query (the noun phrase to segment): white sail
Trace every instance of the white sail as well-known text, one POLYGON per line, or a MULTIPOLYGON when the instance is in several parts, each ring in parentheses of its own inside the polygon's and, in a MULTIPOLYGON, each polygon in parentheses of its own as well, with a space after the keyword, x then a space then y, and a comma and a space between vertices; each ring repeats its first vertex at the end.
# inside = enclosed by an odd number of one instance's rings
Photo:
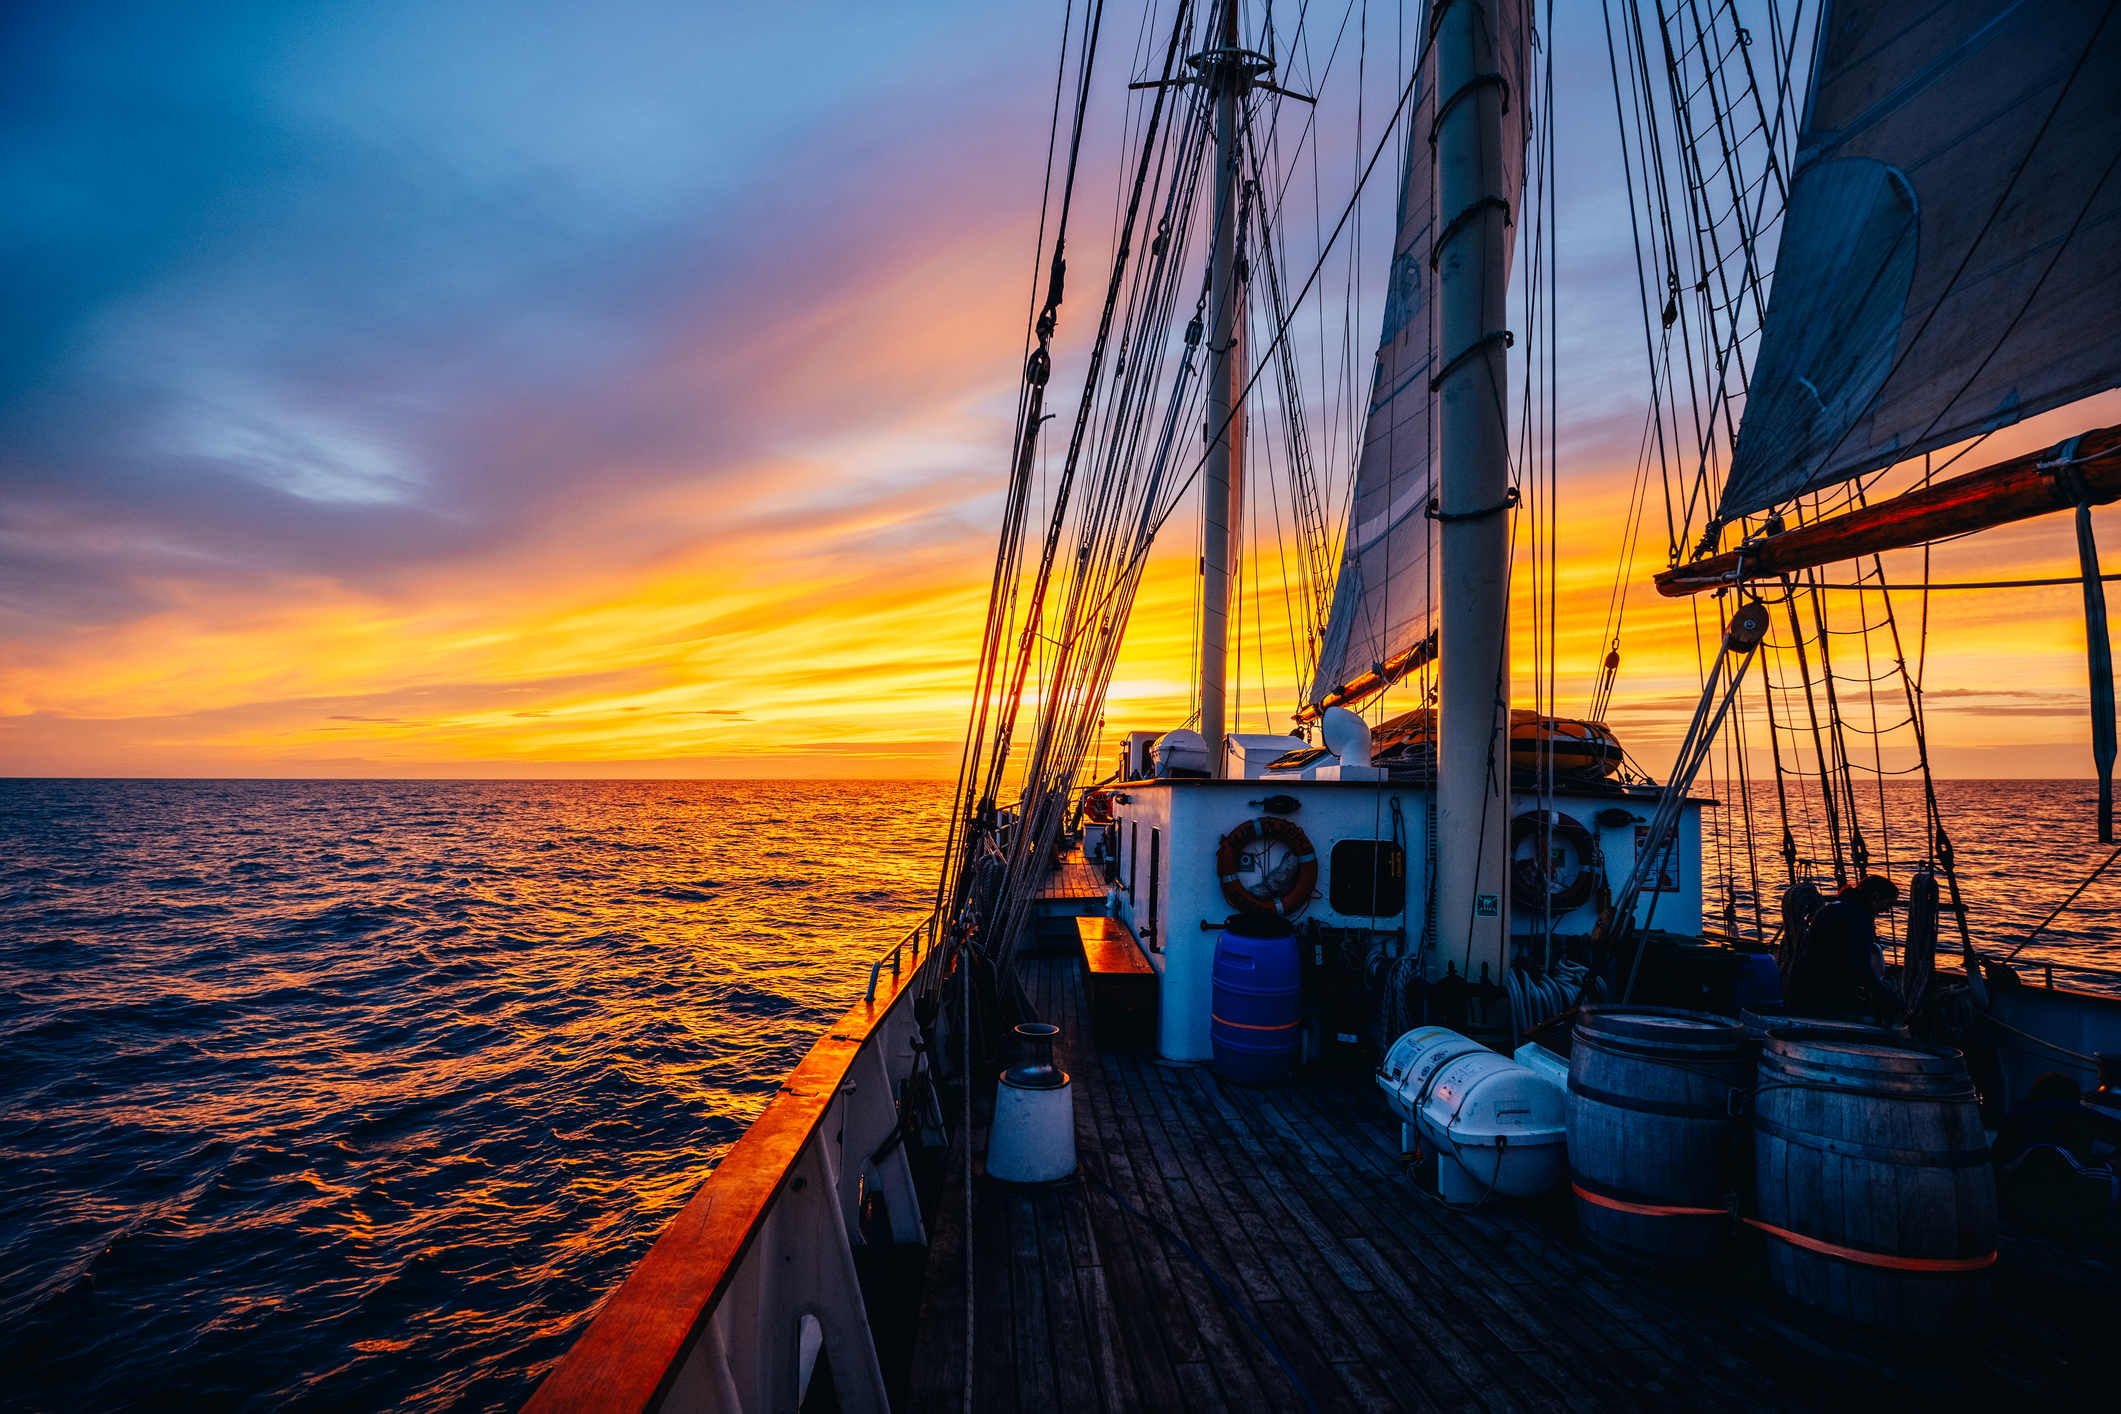
MULTIPOLYGON (((1344 544, 1311 696, 1314 705, 1427 638, 1434 628, 1431 577, 1433 524, 1425 513, 1434 494, 1434 379, 1439 371, 1435 320, 1430 298, 1434 274, 1430 258, 1438 231, 1432 132, 1437 114, 1433 57, 1425 57, 1413 101, 1396 236, 1362 448, 1344 544)), ((1521 192, 1530 103, 1525 56, 1528 33, 1522 0, 1504 0, 1495 7, 1505 71, 1505 169, 1507 190, 1521 192)))
POLYGON ((1725 521, 2121 384, 2121 123, 2121 18, 2105 0, 1883 0, 1878 4, 1830 3, 1825 12, 1759 355, 1718 514, 1725 521))

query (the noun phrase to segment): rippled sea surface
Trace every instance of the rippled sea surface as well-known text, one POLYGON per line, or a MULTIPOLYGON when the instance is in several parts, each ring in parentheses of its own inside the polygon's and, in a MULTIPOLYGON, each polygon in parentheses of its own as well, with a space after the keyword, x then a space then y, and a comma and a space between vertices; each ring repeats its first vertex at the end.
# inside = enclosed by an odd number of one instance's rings
MULTIPOLYGON (((1940 813, 1953 853, 1973 943, 1987 955, 2008 954, 2116 851, 2096 838, 2096 783, 2080 780, 1947 781, 1936 782, 1940 813)), ((1803 870, 1830 879, 1833 846, 1815 782, 1778 793, 1772 781, 1751 783, 1752 848, 1748 851, 1743 797, 1729 787, 1711 792, 1728 805, 1705 813, 1705 910, 1714 917, 1735 891, 1744 922, 1751 917, 1753 860, 1762 881, 1761 902, 1771 923, 1783 883, 1783 799, 1803 870)), ((2026 976, 2039 981, 2050 966, 2055 984, 2121 993, 2121 860, 2117 860, 2015 957, 2026 976)), ((1877 782, 1859 783, 1852 804, 1875 870, 1890 855, 1890 875, 1906 890, 1909 860, 1921 852, 1924 814, 1920 783, 1904 780, 1886 782, 1882 805, 1877 782)), ((1942 919, 1940 948, 1958 954, 1957 924, 1942 919)), ((1837 809, 1845 842, 1849 812, 1846 800, 1837 809)))
POLYGON ((0 782, 0 1408, 68 1409, 128 1407, 501 1409, 517 1406, 832 1017, 856 996, 875 951, 926 909, 949 792, 933 784, 202 782, 0 782))
MULTIPOLYGON (((0 782, 0 1408, 505 1409, 517 1406, 759 1109, 789 1066, 855 995, 876 950, 925 909, 948 792, 926 784, 0 782)), ((1939 785, 1980 943, 2008 948, 2100 861, 2088 782, 1945 782, 1939 785)), ((2121 968, 2121 864, 2021 958, 2056 964, 2056 980, 2115 987, 2081 968, 2121 968)), ((1889 785, 1890 842, 1869 795, 1858 803, 1872 851, 1907 849, 1920 796, 1889 785)), ((1772 784, 1750 791, 1763 877, 1779 888, 1780 818, 1772 784)), ((1745 898, 1743 810, 1712 813, 1709 848, 1745 898)), ((1824 857, 1822 826, 1798 804, 1799 849, 1824 857)), ((1725 872, 1711 866, 1709 908, 1722 907, 1725 872)))

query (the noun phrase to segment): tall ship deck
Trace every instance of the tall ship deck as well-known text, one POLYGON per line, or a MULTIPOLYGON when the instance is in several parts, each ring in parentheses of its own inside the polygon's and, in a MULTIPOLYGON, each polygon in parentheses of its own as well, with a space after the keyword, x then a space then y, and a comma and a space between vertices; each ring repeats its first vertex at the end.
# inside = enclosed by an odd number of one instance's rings
POLYGON ((1566 1202, 1492 1202, 1469 1211, 1442 1204, 1364 1070, 1322 1069, 1275 1090, 1222 1083, 1208 1067, 1161 1065, 1147 1049, 1107 1049, 1093 1039, 1082 957, 1055 950, 1027 962, 1024 987, 1034 1013, 1062 1027, 1057 1057, 1076 1084, 1078 1178, 1037 1188, 988 1181, 975 1163, 969 1227, 959 1193, 941 1195, 904 1408, 939 1411, 980 1410, 1322 1410, 1784 1408, 1937 1402, 1946 1407, 2068 1397, 2103 1380, 2105 1338, 2121 1273, 2121 1240, 2091 1254, 2032 1232, 2005 1235, 1989 1324, 1971 1349, 1942 1332, 1928 1342, 1854 1329, 1764 1294, 1752 1259, 1687 1281, 1649 1277, 1584 1243, 1566 1202))
MULTIPOLYGON (((865 988, 539 1390, 534 1410, 1331 1410, 2055 1405, 2107 1389, 2121 1213, 2121 988, 2038 985, 2011 961, 2115 862, 2116 693, 2094 510, 2121 499, 2121 428, 2097 425, 2121 381, 2121 14, 2102 0, 1904 0, 1544 8, 1521 0, 1430 0, 1400 13, 1152 0, 1128 52, 1095 3, 1065 9, 993 567, 932 913, 877 960, 865 988), (1970 904, 1924 706, 1944 694, 1928 649, 1952 627, 1932 589, 2081 588, 2094 814, 2053 842, 2075 887, 2027 934, 1970 904), (1931 547, 2062 512, 2075 516, 2076 575, 2014 582, 1931 579, 1931 547), (1626 205, 1640 323, 1585 312, 1557 291, 1618 249, 1563 234, 1626 205), (1193 639, 1118 690, 1131 611, 1155 577, 1198 615, 1193 639), (1582 94, 1607 82, 1620 191, 1571 191, 1582 94), (1633 488, 1591 524, 1564 488, 1601 457, 1633 488), (1602 624, 1562 550, 1589 539, 1613 560, 1602 624), (1632 589, 1691 602, 1647 628, 1632 589), (1647 399, 1616 402, 1608 364, 1640 375, 1647 399)), ((1968 696, 1991 694, 2009 665, 1983 660, 1968 696)))
MULTIPOLYGON (((939 956, 918 928, 877 959, 872 993, 836 1024, 538 1392, 532 1410, 1301 1410, 1812 1408, 1876 1399, 1981 1408, 2073 1397, 2103 1379, 2114 1292, 2121 1287, 2121 1222, 2003 1227, 1980 1332, 1883 1330, 1816 1312, 1775 1293, 1761 1275, 1761 1247, 1733 1223, 1729 1260, 1704 1271, 1657 1270, 1586 1240, 1565 1190, 1533 1201, 1497 1196, 1454 1205, 1438 1195, 1434 1152, 1410 1152, 1368 1066, 1319 1062, 1268 1088, 1227 1082, 1210 1065, 1162 1060, 1142 1017, 1099 983, 1130 972, 1104 944, 1115 920, 1069 893, 1080 854, 1050 867, 1005 1014, 1056 1026, 1054 1059, 1070 1078, 1076 1171, 1056 1182, 1012 1183, 986 1173, 995 1074, 954 1086, 927 1069, 921 999, 939 956)), ((2089 996, 2030 986, 2061 1005, 2089 996)))

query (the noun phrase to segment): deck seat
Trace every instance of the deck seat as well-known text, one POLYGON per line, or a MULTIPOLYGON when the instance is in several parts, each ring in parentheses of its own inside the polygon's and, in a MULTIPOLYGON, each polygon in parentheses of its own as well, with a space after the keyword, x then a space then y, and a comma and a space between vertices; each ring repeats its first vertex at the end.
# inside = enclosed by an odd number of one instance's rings
POLYGON ((1100 1045, 1114 1049, 1146 1046, 1154 1040, 1159 976, 1127 926, 1116 918, 1083 915, 1075 920, 1088 973, 1088 997, 1093 1029, 1100 1045))

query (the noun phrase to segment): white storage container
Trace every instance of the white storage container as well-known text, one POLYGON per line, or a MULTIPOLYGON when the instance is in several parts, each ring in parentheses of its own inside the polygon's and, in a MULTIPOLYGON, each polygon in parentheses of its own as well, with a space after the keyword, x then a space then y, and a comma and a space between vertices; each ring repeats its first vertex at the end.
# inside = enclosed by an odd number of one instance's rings
POLYGON ((1569 1070, 1569 1060, 1536 1042, 1526 1042, 1516 1050, 1515 1059, 1566 1092, 1569 1070))
POLYGON ((1202 735, 1194 730, 1180 728, 1167 733, 1157 739, 1152 749, 1154 775, 1160 779, 1177 775, 1207 776, 1210 768, 1209 747, 1202 735))
POLYGON ((1566 1090, 1527 1067, 1443 1026, 1414 1028, 1393 1045, 1377 1079, 1402 1123, 1402 1144, 1411 1150, 1415 1132, 1426 1138, 1438 1151, 1438 1192, 1449 1203, 1471 1203, 1491 1196, 1532 1197, 1551 1189, 1567 1173, 1566 1090))

